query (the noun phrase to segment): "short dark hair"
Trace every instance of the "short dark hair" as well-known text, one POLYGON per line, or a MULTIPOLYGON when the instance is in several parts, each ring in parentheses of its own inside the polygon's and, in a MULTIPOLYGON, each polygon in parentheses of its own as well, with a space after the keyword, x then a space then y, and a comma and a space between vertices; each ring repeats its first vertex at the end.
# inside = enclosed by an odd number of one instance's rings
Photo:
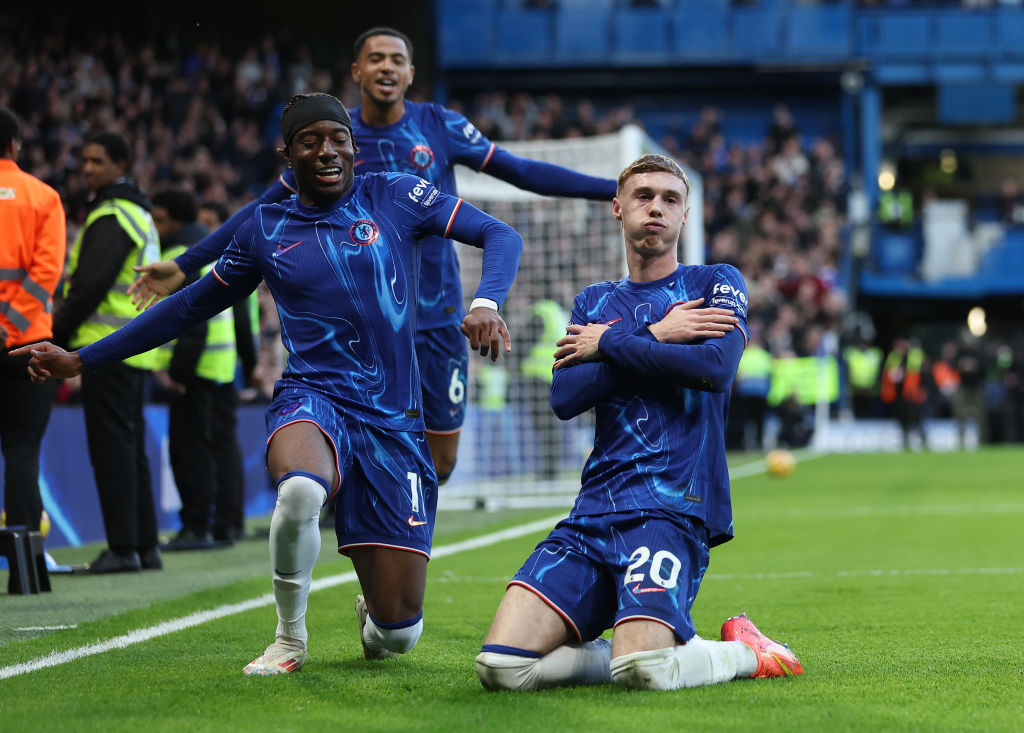
POLYGON ((393 28, 384 26, 378 26, 365 31, 356 38, 353 48, 353 60, 357 60, 366 41, 373 36, 386 35, 394 37, 403 41, 406 47, 409 60, 411 64, 413 56, 413 46, 411 41, 407 35, 393 28))
POLYGON ((12 141, 20 139, 20 123, 16 114, 12 111, 4 107, 0 107, 0 154, 4 153, 12 141))
POLYGON ((618 177, 616 196, 621 196, 626 181, 633 175, 651 172, 667 172, 677 177, 683 182, 685 190, 684 194, 687 200, 690 192, 690 182, 684 170, 676 161, 669 157, 661 154, 648 153, 640 156, 622 171, 618 177))
POLYGON ((230 216, 230 212, 227 206, 222 201, 207 201, 199 204, 199 209, 205 209, 213 211, 222 225, 230 216))
POLYGON ((102 132, 90 136, 86 139, 85 144, 97 144, 104 148, 107 154, 113 162, 124 162, 126 169, 130 166, 132 161, 131 156, 131 149, 125 137, 118 133, 112 132, 102 132))
POLYGON ((159 206, 165 209, 172 220, 184 224, 189 224, 197 220, 198 208, 195 197, 188 191, 178 188, 168 188, 151 195, 151 201, 154 207, 159 206))

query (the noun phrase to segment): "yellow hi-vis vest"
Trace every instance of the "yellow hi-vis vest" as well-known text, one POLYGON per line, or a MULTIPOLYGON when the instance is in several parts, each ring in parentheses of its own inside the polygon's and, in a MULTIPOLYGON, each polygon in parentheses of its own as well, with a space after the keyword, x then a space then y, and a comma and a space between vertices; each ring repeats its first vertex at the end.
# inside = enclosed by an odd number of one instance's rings
MULTIPOLYGON (((137 278, 132 266, 148 264, 159 261, 159 244, 158 235, 150 215, 144 208, 129 200, 116 198, 103 201, 88 215, 72 246, 68 263, 68 279, 76 270, 84 235, 93 222, 104 216, 113 215, 136 247, 136 251, 129 253, 111 288, 94 312, 88 317, 71 337, 69 345, 75 349, 91 344, 112 333, 132 320, 138 314, 126 290, 137 278)), ((135 368, 152 369, 156 356, 156 349, 127 358, 124 363, 135 368)))
POLYGON ((770 388, 772 369, 772 356, 766 349, 757 345, 751 345, 745 349, 739 363, 735 380, 735 384, 738 391, 748 394, 755 394, 767 396, 770 388))
POLYGON ((870 390, 877 391, 879 384, 879 377, 883 354, 881 348, 874 346, 863 350, 852 346, 844 349, 844 355, 846 359, 850 384, 855 387, 870 390))
POLYGON ((768 404, 775 407, 791 395, 795 396, 798 403, 804 405, 815 405, 820 397, 830 403, 838 399, 839 389, 838 362, 834 356, 825 357, 794 357, 773 359, 771 388, 768 397, 768 404))
POLYGON ((483 364, 476 370, 476 383, 478 387, 477 405, 481 410, 494 411, 499 411, 505 408, 507 404, 506 398, 509 379, 507 369, 502 364, 483 364))
POLYGON ((521 366, 521 372, 523 376, 546 380, 550 384, 553 380, 552 367, 554 363, 553 354, 557 348, 556 344, 565 334, 569 317, 565 310, 555 302, 551 300, 543 300, 533 303, 530 309, 530 314, 541 317, 543 325, 543 331, 541 336, 535 344, 521 366))
MULTIPOLYGON (((234 380, 237 364, 233 309, 229 308, 208 319, 205 346, 196 366, 195 376, 221 384, 227 384, 234 380)), ((167 369, 170 365, 177 340, 166 343, 157 349, 158 353, 153 369, 167 369)), ((168 248, 163 253, 163 257, 168 260, 173 259, 185 251, 187 247, 181 245, 168 248)), ((202 268, 202 276, 212 271, 212 264, 202 268)))

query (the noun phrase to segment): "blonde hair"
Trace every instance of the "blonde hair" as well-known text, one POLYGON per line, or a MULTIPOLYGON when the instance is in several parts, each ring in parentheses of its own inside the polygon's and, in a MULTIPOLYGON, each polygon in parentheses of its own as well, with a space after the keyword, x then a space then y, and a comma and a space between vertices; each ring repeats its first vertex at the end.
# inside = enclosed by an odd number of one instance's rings
POLYGON ((618 176, 616 196, 621 196, 625 183, 631 176, 642 173, 655 172, 666 172, 677 177, 683 182, 685 190, 685 198, 688 199, 690 188, 690 182, 685 172, 679 164, 670 157, 659 154, 649 153, 642 155, 627 166, 618 176))

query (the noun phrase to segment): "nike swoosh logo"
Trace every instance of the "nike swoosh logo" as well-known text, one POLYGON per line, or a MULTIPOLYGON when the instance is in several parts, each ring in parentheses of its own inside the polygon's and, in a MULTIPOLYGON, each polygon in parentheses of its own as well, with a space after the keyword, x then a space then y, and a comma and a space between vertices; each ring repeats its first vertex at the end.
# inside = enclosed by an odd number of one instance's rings
POLYGON ((638 582, 635 587, 631 590, 634 593, 665 592, 667 590, 664 588, 641 588, 638 582))
POLYGON ((293 572, 288 573, 280 571, 279 569, 275 568, 274 570, 275 574, 279 575, 283 577, 287 577, 296 575, 301 572, 301 570, 297 570, 293 572))
POLYGON ((359 166, 365 162, 365 159, 355 160, 353 166, 354 168, 359 166))
POLYGON ((300 241, 288 246, 289 247, 283 247, 279 244, 276 250, 272 256, 277 257, 302 243, 300 239, 300 241))
POLYGON ((428 522, 424 521, 415 520, 412 514, 408 519, 408 524, 412 527, 425 525, 428 522))

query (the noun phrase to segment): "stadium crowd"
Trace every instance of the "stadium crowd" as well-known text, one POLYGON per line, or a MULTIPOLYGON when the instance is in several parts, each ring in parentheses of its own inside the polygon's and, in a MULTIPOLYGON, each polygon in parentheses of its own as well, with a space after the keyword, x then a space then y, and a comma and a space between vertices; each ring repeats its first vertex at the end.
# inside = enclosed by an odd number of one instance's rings
MULTIPOLYGON (((359 92, 348 72, 350 58, 342 51, 331 64, 316 60, 308 45, 282 43, 270 35, 236 53, 215 42, 201 42, 193 49, 167 49, 146 41, 129 43, 124 35, 112 30, 72 44, 56 33, 31 40, 16 35, 0 43, 0 101, 22 117, 24 144, 18 164, 59 190, 66 207, 69 241, 84 222, 88 192, 79 170, 78 153, 87 134, 102 130, 122 132, 132 144, 132 175, 149 194, 171 186, 192 190, 200 201, 221 203, 232 212, 260 193, 280 172, 278 123, 284 101, 298 91, 332 91, 351 107, 359 104, 359 92)), ((725 138, 720 110, 703 108, 685 133, 669 132, 659 141, 670 153, 703 175, 707 260, 739 266, 749 288, 751 338, 774 358, 813 357, 826 351, 838 353, 849 303, 837 279, 848 182, 835 141, 826 136, 806 140, 792 115, 782 103, 766 114, 764 140, 751 145, 725 138)), ((570 138, 614 131, 629 123, 644 124, 629 103, 601 109, 592 99, 492 92, 449 105, 469 117, 485 135, 495 140, 570 138)), ((251 397, 267 397, 284 364, 276 312, 265 292, 262 300, 260 356, 251 397)), ((792 404, 794 424, 807 423, 810 406, 792 404)), ((1019 438, 1024 432, 1015 416, 999 434, 1019 438)), ((1009 343, 992 344, 993 353, 1011 353, 1018 366, 1023 360, 1009 343)))

